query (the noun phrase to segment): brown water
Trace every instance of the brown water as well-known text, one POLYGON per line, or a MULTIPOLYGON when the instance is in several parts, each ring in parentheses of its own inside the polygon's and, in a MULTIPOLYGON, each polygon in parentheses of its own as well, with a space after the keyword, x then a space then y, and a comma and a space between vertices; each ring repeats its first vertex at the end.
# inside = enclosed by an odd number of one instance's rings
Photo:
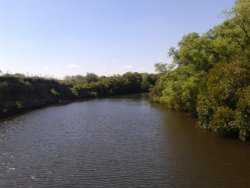
POLYGON ((195 126, 195 122, 190 118, 182 114, 167 111, 158 105, 152 104, 142 95, 130 96, 86 101, 50 107, 34 111, 5 120, 0 123, 0 187, 95 187, 153 187, 192 187, 207 188, 226 187, 244 188, 250 187, 250 145, 236 140, 225 138, 211 132, 205 132, 195 126))

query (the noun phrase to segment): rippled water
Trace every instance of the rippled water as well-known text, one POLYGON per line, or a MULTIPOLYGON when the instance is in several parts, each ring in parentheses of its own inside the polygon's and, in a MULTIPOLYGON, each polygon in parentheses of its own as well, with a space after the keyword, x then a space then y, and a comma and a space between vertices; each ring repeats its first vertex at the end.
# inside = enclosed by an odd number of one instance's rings
POLYGON ((0 124, 0 187, 135 187, 239 187, 250 187, 250 145, 237 140, 227 139, 210 132, 205 132, 195 126, 195 121, 182 114, 168 112, 160 106, 151 103, 142 95, 93 100, 50 107, 34 111, 8 119, 3 120, 0 124))

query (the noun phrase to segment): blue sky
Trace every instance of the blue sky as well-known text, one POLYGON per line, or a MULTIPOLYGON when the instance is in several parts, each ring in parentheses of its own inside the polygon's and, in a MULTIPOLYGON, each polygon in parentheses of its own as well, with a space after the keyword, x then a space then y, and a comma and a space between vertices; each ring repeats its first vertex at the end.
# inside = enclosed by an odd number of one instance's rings
POLYGON ((167 58, 167 53, 169 48, 176 45, 182 36, 190 32, 197 32, 201 34, 223 21, 222 14, 223 10, 232 8, 235 0, 0 0, 0 69, 14 73, 18 72, 33 75, 53 76, 61 79, 65 75, 85 74, 87 72, 94 72, 100 75, 104 75, 121 74, 128 71, 147 72, 153 72, 155 62, 170 62, 167 58))

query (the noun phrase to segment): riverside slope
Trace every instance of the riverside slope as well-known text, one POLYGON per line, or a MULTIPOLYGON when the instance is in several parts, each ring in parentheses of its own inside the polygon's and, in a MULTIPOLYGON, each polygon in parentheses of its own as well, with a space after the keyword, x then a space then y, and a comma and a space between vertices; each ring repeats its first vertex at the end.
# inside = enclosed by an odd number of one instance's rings
POLYGON ((55 80, 44 79, 40 78, 31 78, 27 77, 20 79, 13 77, 0 77, 0 118, 19 113, 23 111, 40 107, 50 104, 55 104, 62 100, 71 99, 76 98, 68 86, 55 80))

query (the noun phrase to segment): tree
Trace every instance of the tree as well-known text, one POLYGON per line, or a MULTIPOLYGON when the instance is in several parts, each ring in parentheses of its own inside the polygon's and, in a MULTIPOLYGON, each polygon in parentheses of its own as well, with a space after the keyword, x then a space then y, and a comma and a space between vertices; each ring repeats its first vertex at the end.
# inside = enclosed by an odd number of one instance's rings
POLYGON ((198 104, 197 108, 200 125, 205 128, 211 129, 215 131, 224 132, 232 132, 238 134, 241 139, 245 139, 247 134, 249 134, 249 130, 244 128, 249 126, 249 119, 247 120, 243 117, 248 117, 248 110, 250 113, 250 109, 247 100, 249 95, 249 91, 250 79, 250 67, 249 60, 245 59, 237 60, 230 63, 220 63, 215 66, 210 72, 208 76, 206 92, 198 97, 198 104))
POLYGON ((236 134, 243 140, 250 137, 250 88, 250 0, 236 0, 236 3, 232 10, 227 12, 228 17, 223 23, 211 29, 206 33, 202 35, 194 32, 184 36, 178 44, 176 48, 170 48, 169 53, 173 60, 173 68, 169 69, 167 65, 159 63, 155 65, 156 71, 161 75, 151 91, 151 95, 153 99, 167 105, 170 109, 180 110, 197 115, 201 127, 220 132, 224 132, 236 134))
POLYGON ((155 67, 155 71, 160 74, 166 74, 167 72, 167 64, 163 63, 157 63, 153 66, 155 67))
POLYGON ((91 73, 87 73, 85 77, 83 78, 85 79, 87 83, 95 82, 99 81, 99 76, 95 75, 97 74, 91 73))

